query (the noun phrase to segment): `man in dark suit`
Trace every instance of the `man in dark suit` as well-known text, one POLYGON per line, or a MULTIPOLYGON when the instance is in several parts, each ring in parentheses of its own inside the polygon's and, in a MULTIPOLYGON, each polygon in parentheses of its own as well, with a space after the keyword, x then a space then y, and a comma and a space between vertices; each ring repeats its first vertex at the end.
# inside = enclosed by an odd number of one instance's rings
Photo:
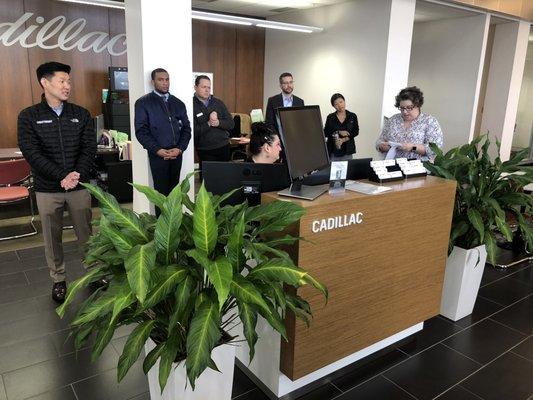
POLYGON ((304 106, 304 100, 294 95, 293 96, 294 84, 292 73, 285 72, 280 75, 279 80, 281 90, 280 94, 273 96, 268 99, 266 110, 266 116, 265 121, 273 127, 278 132, 278 128, 276 118, 276 109, 282 107, 291 107, 304 106))

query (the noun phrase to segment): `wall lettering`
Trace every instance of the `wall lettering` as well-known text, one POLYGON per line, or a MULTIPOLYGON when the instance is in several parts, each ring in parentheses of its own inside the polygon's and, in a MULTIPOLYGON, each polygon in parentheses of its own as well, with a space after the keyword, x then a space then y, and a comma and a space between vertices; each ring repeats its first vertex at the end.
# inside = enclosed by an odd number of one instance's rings
POLYGON ((76 19, 69 23, 64 16, 58 16, 45 23, 45 19, 38 15, 34 20, 33 24, 31 20, 34 14, 29 12, 22 15, 16 22, 10 22, 0 23, 0 42, 5 46, 11 46, 17 43, 24 48, 39 47, 43 49, 52 49, 59 48, 65 51, 76 49, 81 52, 85 52, 91 50, 96 53, 100 53, 106 51, 113 56, 119 56, 126 53, 126 34, 119 34, 110 38, 107 32, 97 31, 85 33, 83 31, 87 23, 86 19, 80 18, 76 19), (37 31, 34 42, 29 41, 29 37, 37 31), (16 34, 26 23, 27 26, 22 33, 16 34))

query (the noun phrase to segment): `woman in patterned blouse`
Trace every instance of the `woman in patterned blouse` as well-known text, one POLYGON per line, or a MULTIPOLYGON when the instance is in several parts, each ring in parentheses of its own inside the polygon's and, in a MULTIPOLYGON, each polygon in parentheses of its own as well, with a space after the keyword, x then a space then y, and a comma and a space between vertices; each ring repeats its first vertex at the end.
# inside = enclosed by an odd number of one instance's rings
POLYGON ((412 86, 401 90, 395 99, 395 105, 401 112, 394 115, 385 122, 382 132, 376 143, 376 147, 380 152, 387 153, 391 147, 390 143, 399 144, 396 148, 396 158, 405 157, 409 159, 433 159, 435 156, 429 147, 429 143, 435 143, 439 148, 443 148, 443 134, 439 124, 436 118, 430 115, 420 112, 424 101, 423 94, 418 87, 412 86))

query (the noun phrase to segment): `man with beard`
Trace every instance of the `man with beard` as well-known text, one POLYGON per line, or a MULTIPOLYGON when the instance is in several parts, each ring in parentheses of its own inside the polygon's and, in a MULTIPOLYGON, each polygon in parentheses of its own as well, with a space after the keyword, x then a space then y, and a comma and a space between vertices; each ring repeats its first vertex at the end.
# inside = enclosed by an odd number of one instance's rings
MULTIPOLYGON (((167 196, 175 186, 179 184, 183 152, 187 149, 191 136, 191 129, 185 105, 182 101, 169 93, 169 73, 160 67, 151 72, 152 84, 155 90, 138 99, 135 104, 135 134, 139 142, 148 152, 151 171, 154 185, 154 189, 167 196)), ((156 214, 159 215, 160 210, 156 209, 156 214)))
POLYGON ((279 76, 279 82, 281 90, 280 94, 270 97, 267 102, 265 122, 278 131, 278 128, 276 120, 276 109, 282 107, 291 107, 304 106, 304 100, 294 95, 293 96, 294 84, 292 73, 284 72, 279 76))

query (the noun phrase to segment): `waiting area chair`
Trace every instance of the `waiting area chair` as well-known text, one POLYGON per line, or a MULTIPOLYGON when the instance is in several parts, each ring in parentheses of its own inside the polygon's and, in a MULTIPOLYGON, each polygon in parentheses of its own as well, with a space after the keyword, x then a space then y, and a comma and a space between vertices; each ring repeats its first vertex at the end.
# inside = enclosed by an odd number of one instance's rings
POLYGON ((31 174, 31 168, 25 159, 16 159, 7 161, 0 161, 0 207, 29 201, 31 216, 29 224, 31 228, 30 232, 26 233, 0 237, 0 241, 24 237, 37 234, 37 230, 34 223, 35 218, 33 201, 31 191, 31 184, 30 180, 31 174))

